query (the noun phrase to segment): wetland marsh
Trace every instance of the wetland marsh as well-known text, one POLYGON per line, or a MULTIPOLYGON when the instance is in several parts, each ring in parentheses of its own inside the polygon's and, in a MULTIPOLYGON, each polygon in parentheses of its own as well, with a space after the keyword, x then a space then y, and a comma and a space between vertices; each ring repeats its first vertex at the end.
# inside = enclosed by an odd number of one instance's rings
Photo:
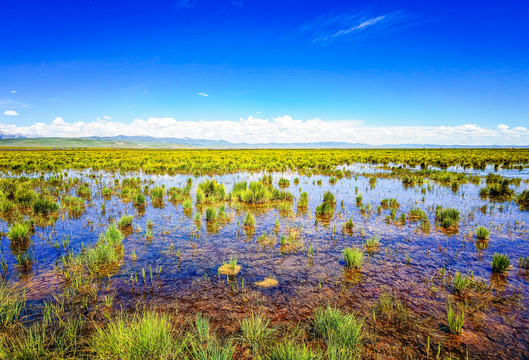
POLYGON ((4 151, 0 153, 0 228, 2 233, 0 295, 0 358, 23 359, 55 358, 152 359, 525 359, 529 357, 529 149, 351 150, 189 150, 106 150, 70 151, 4 151))

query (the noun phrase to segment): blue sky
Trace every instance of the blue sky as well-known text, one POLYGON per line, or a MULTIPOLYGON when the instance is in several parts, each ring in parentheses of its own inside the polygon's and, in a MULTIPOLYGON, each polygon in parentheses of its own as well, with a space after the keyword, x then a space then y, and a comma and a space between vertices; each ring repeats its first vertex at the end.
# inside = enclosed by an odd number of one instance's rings
POLYGON ((408 142, 488 144, 529 144, 529 3, 525 1, 331 1, 314 2, 229 0, 123 1, 3 1, 0 5, 1 21, 0 92, 0 131, 24 133, 43 136, 140 135, 213 138, 257 142, 303 140, 323 140, 361 142, 408 142))

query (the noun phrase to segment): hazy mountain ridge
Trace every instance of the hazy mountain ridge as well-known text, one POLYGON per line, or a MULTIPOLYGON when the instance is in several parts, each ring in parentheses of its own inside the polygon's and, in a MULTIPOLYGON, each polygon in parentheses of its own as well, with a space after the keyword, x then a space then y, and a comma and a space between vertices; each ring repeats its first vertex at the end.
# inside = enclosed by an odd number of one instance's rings
POLYGON ((146 136, 133 136, 95 137, 66 138, 54 137, 32 137, 21 134, 7 134, 0 132, 0 147, 7 148, 31 148, 35 147, 58 148, 152 148, 202 148, 225 149, 255 149, 322 148, 344 149, 351 148, 445 148, 472 147, 476 148, 515 147, 529 147, 527 146, 488 145, 449 145, 427 144, 393 144, 373 145, 362 143, 334 142, 292 143, 264 143, 260 144, 246 143, 233 143, 223 140, 194 139, 190 138, 158 138, 146 136))

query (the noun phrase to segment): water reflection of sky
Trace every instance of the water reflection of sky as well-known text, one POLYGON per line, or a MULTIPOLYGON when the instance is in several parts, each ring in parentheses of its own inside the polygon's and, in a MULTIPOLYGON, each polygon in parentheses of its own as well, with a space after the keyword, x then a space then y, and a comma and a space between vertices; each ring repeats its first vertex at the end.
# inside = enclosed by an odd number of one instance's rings
MULTIPOLYGON (((192 289, 204 279, 209 279, 200 292, 211 292, 210 296, 227 297, 217 273, 218 266, 235 254, 242 269, 238 277, 238 284, 244 278, 247 287, 270 275, 279 281, 279 287, 260 291, 269 301, 303 307, 319 298, 316 289, 326 288, 336 290, 353 280, 346 278, 341 254, 344 247, 361 246, 368 237, 381 236, 380 250, 368 254, 361 276, 361 285, 366 294, 379 292, 382 286, 402 292, 410 282, 419 283, 443 266, 452 271, 470 272, 488 282, 491 277, 490 263, 494 252, 508 253, 513 267, 507 278, 507 289, 521 291, 524 299, 529 298, 527 278, 517 271, 517 257, 529 255, 527 244, 529 215, 512 202, 494 203, 478 196, 480 186, 464 183, 455 194, 450 188, 431 181, 420 187, 406 187, 397 179, 378 179, 372 190, 366 176, 354 176, 340 179, 333 185, 323 175, 301 176, 295 173, 273 174, 274 184, 282 177, 291 180, 288 190, 297 198, 303 190, 309 193, 309 206, 307 212, 296 212, 295 202, 292 214, 286 216, 275 207, 257 209, 244 206, 226 206, 231 221, 213 232, 207 227, 203 217, 200 229, 196 230, 195 213, 185 215, 181 205, 166 201, 163 207, 157 208, 148 203, 141 213, 129 203, 125 204, 116 196, 104 201, 100 192, 101 188, 113 185, 115 178, 140 177, 145 184, 184 187, 189 175, 148 175, 137 173, 127 174, 81 171, 69 171, 70 176, 91 184, 93 195, 80 219, 71 219, 64 213, 53 227, 37 228, 29 249, 34 260, 31 274, 21 274, 16 267, 16 260, 7 238, 2 238, 2 255, 8 266, 7 278, 28 285, 28 298, 40 301, 60 289, 54 270, 64 249, 58 251, 51 244, 69 237, 73 253, 79 252, 83 246, 92 246, 110 220, 129 214, 136 214, 133 224, 136 231, 125 239, 125 259, 118 272, 109 281, 119 303, 133 305, 139 297, 148 302, 196 299, 192 289), (390 210, 377 211, 380 201, 386 198, 396 198, 400 205, 396 216, 418 207, 426 211, 433 226, 435 206, 456 207, 461 213, 462 220, 457 234, 448 235, 434 228, 427 234, 420 230, 418 223, 387 224, 385 219, 390 210), (141 269, 157 271, 161 266, 162 272, 157 278, 155 295, 140 289, 131 289, 130 274, 141 275, 141 269), (334 216, 329 223, 317 222, 314 215, 325 191, 334 192, 337 200, 334 216), (285 254, 279 240, 281 235, 287 235, 287 229, 299 229, 304 246, 299 252, 285 254), (247 210, 256 213, 257 224, 253 237, 248 237, 241 224, 247 210), (484 244, 477 244, 472 233, 479 224, 491 229, 491 238, 484 244), (276 245, 263 246, 257 242, 257 236, 266 231, 277 238, 276 245), (371 204, 372 210, 368 215, 362 215, 354 197, 361 192, 364 204, 371 204), (352 218, 356 228, 352 236, 341 232, 343 223, 352 218), (144 237, 148 219, 154 221, 154 237, 150 242, 144 237), (282 224, 278 234, 274 232, 276 218, 282 224), (431 190, 422 195, 421 189, 431 185, 431 190), (310 244, 315 254, 309 257, 307 251, 310 244), (137 255, 136 262, 130 257, 133 250, 137 255), (102 202, 106 208, 105 214, 100 211, 102 202), (300 181, 297 186, 292 182, 297 176, 300 181), (487 204, 485 214, 479 209, 487 204)), ((240 173, 212 177, 226 186, 227 193, 237 181, 256 181, 263 173, 240 173)), ((345 168, 357 173, 378 171, 373 165, 354 165, 345 168)), ((501 175, 528 178, 526 170, 500 170, 501 175)), ((193 178, 192 196, 193 200, 197 185, 209 176, 193 178)), ((2 220, 1 227, 5 233, 9 225, 2 220)), ((485 175, 492 169, 473 173, 485 175)), ((527 184, 523 183, 516 191, 527 188, 527 184)))

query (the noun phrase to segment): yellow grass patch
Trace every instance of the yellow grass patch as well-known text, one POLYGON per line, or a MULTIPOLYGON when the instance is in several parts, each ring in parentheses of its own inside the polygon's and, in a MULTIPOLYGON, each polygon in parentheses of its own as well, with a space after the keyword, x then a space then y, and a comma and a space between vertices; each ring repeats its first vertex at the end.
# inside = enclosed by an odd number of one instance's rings
POLYGON ((266 288, 273 287, 278 285, 278 281, 275 279, 268 277, 269 278, 265 278, 263 281, 259 281, 255 283, 255 285, 261 287, 266 288))
POLYGON ((241 268, 241 266, 237 265, 233 266, 229 264, 223 264, 220 268, 219 266, 218 272, 223 275, 235 276, 236 275, 240 272, 241 268))

